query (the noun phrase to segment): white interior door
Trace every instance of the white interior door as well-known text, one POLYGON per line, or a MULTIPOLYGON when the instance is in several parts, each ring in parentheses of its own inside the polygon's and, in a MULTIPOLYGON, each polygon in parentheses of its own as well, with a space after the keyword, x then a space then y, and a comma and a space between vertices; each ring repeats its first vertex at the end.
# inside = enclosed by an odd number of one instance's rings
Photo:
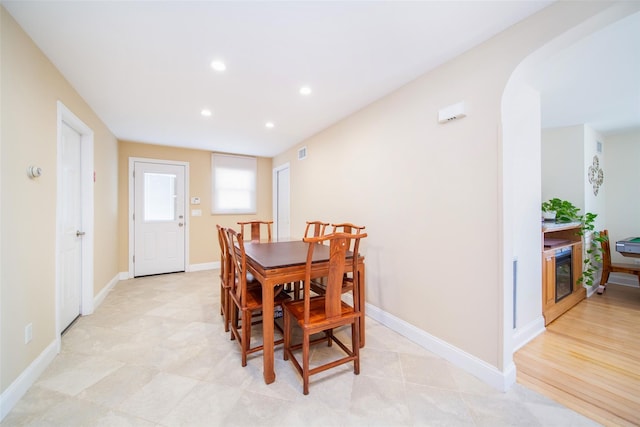
POLYGON ((61 176, 61 195, 60 193, 62 226, 60 252, 59 256, 61 280, 60 305, 60 321, 61 330, 65 329, 80 315, 81 309, 82 285, 82 263, 83 259, 82 250, 83 241, 82 206, 81 175, 81 135, 66 123, 62 121, 61 144, 62 151, 61 158, 62 163, 61 176))
POLYGON ((276 220, 276 237, 278 241, 290 238, 290 172, 288 164, 274 170, 274 210, 275 208, 274 217, 276 220))
POLYGON ((134 165, 134 257, 133 261, 135 277, 149 275, 185 271, 185 165, 140 162, 136 161, 134 165))

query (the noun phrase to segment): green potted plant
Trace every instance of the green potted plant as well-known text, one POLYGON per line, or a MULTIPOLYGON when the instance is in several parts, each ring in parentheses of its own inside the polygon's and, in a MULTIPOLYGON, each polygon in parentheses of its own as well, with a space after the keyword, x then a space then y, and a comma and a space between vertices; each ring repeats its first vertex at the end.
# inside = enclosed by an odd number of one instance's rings
POLYGON ((583 271, 581 276, 577 282, 588 286, 592 286, 594 281, 594 277, 602 260, 602 255, 601 242, 607 238, 598 232, 594 231, 595 227, 594 222, 598 214, 588 213, 580 216, 580 209, 568 201, 557 198, 553 198, 542 203, 542 212, 555 212, 555 223, 566 223, 577 222, 581 223, 579 234, 584 239, 585 235, 591 232, 591 240, 589 245, 585 250, 585 258, 583 262, 583 271))
POLYGON ((542 203, 542 213, 555 213, 555 222, 560 223, 578 222, 582 220, 582 216, 579 215, 579 208, 578 208, 568 201, 557 198, 553 198, 542 203))

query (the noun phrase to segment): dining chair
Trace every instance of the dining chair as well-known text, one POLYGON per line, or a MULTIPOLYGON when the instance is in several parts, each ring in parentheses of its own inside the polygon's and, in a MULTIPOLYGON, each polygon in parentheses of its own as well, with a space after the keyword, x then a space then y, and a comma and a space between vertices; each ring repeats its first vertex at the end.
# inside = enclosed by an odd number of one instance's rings
POLYGON ((356 376, 360 371, 359 345, 360 341, 360 318, 363 314, 355 305, 351 306, 341 300, 343 276, 348 262, 352 263, 351 269, 357 269, 357 257, 347 257, 348 244, 350 240, 359 240, 367 236, 367 234, 332 233, 327 235, 302 239, 309 244, 306 258, 303 300, 283 302, 284 318, 284 360, 290 360, 303 379, 303 394, 309 394, 309 377, 342 364, 353 362, 356 376), (310 288, 312 267, 314 249, 325 242, 329 242, 330 253, 326 292, 323 296, 311 296, 310 288), (310 345, 327 341, 330 347, 334 341, 346 356, 310 368, 310 345), (350 325, 351 337, 351 347, 346 346, 333 332, 334 328, 350 325), (291 339, 293 323, 302 329, 302 343, 293 345, 291 339), (311 340, 311 335, 324 332, 326 338, 311 340), (293 351, 302 348, 301 362, 293 351))
MULTIPOLYGON (((246 256, 242 234, 228 227, 226 233, 228 246, 231 254, 233 270, 229 294, 233 307, 230 320, 231 338, 236 340, 240 344, 243 368, 247 363, 247 355, 262 350, 263 344, 251 348, 251 337, 252 319, 254 313, 262 312, 262 292, 260 287, 247 287, 247 279, 246 256), (238 328, 238 313, 240 313, 240 328, 238 328)), ((282 292, 274 295, 274 307, 281 307, 283 302, 289 299, 288 293, 282 292)), ((273 321, 277 329, 281 329, 274 319, 267 320, 263 318, 262 321, 273 321)), ((275 345, 283 343, 283 339, 274 341, 275 345)))
MULTIPOLYGON (((326 227, 331 224, 325 222, 319 221, 307 221, 305 230, 304 234, 304 238, 311 237, 318 237, 324 235, 326 227)), ((293 282, 285 285, 285 290, 291 293, 294 300, 301 299, 302 286, 302 282, 293 282)), ((322 278, 317 278, 312 281, 322 281, 322 278)))
MULTIPOLYGON (((360 235, 366 227, 364 226, 360 226, 349 223, 341 223, 337 224, 331 224, 332 228, 332 233, 337 233, 337 232, 356 235, 360 235)), ((343 280, 342 293, 352 292, 354 288, 354 281, 353 277, 357 274, 355 269, 353 272, 344 274, 343 280)), ((312 280, 311 285, 311 290, 316 293, 322 295, 326 294, 326 278, 319 278, 321 279, 312 280)), ((347 250, 358 255, 360 239, 349 239, 347 242, 347 250)), ((353 295, 355 301, 357 301, 356 295, 353 295)))
POLYGON ((251 242, 260 242, 262 238, 261 230, 264 229, 266 230, 267 238, 267 242, 272 242, 272 227, 273 221, 254 220, 256 221, 250 221, 240 222, 236 223, 241 226, 241 234, 244 236, 248 236, 245 233, 245 226, 250 226, 250 238, 251 242))
POLYGON ((305 230, 304 237, 318 237, 324 235, 326 227, 331 224, 320 221, 307 221, 305 230))
POLYGON ((224 328, 225 332, 229 332, 231 303, 229 294, 231 286, 232 261, 227 242, 226 233, 226 229, 220 225, 216 225, 217 229, 221 255, 220 268, 220 312, 223 317, 224 328))
POLYGON ((603 230, 599 234, 604 237, 600 242, 602 251, 602 273, 599 287, 597 291, 598 294, 602 294, 606 290, 606 286, 610 273, 616 272, 635 275, 637 277, 640 285, 640 265, 638 265, 627 263, 611 263, 611 255, 610 244, 608 234, 608 230, 603 230))

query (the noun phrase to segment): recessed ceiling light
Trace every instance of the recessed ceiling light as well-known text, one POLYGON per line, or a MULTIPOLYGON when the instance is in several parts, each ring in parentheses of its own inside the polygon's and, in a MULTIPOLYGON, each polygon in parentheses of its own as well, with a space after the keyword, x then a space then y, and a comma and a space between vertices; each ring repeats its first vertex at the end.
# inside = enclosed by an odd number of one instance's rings
POLYGON ((211 110, 207 109, 203 109, 201 112, 201 115, 205 117, 210 117, 212 114, 211 110))
POLYGON ((299 93, 302 95, 308 95, 312 93, 311 88, 307 86, 304 86, 300 88, 299 93))
POLYGON ((221 72, 226 70, 226 66, 224 62, 219 60, 215 60, 211 62, 211 67, 216 71, 221 72))
POLYGON ((269 121, 265 123, 265 127, 270 129, 275 127, 274 123, 269 121))

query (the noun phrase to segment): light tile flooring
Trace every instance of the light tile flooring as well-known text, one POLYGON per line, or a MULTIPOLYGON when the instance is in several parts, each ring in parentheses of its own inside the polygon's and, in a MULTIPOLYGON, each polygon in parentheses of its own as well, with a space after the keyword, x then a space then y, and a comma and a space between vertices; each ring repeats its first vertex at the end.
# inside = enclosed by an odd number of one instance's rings
MULTIPOLYGON (((276 382, 267 386, 262 378, 260 353, 250 355, 248 365, 242 369, 237 345, 223 330, 219 308, 218 270, 133 279, 119 282, 92 316, 81 317, 62 338, 62 352, 2 422, 3 426, 362 426, 592 426, 596 424, 576 413, 516 383, 508 393, 501 393, 373 320, 367 319, 367 344, 361 353, 361 374, 353 375, 352 365, 345 365, 312 377, 309 396, 302 395, 301 379, 289 362, 282 360, 282 349, 276 348, 276 382)), ((313 357, 318 360, 332 350, 322 345, 315 348, 313 357)))

